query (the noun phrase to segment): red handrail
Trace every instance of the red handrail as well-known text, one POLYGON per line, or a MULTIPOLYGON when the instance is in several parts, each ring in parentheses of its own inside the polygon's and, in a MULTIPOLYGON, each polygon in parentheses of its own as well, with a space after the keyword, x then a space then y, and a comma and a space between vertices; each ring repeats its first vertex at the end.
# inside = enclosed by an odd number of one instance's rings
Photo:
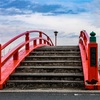
POLYGON ((89 37, 85 30, 84 30, 80 32, 79 41, 79 45, 81 57, 83 70, 84 80, 85 86, 86 88, 86 82, 88 79, 88 73, 89 68, 88 64, 89 62, 88 55, 89 57, 88 52, 88 47, 89 41, 90 43, 89 37))
POLYGON ((90 42, 89 37, 86 31, 84 30, 80 32, 79 40, 79 44, 81 44, 82 45, 84 50, 85 50, 86 55, 86 59, 88 59, 88 43, 90 42))
POLYGON ((52 41, 49 37, 49 36, 44 33, 40 31, 34 30, 30 31, 28 31, 18 35, 19 36, 17 36, 13 38, 3 45, 0 44, 0 83, 1 81, 0 86, 0 90, 2 87, 2 86, 5 82, 9 76, 14 70, 20 63, 33 49, 43 46, 54 46, 52 41), (25 36, 25 41, 24 41, 12 49, 12 50, 2 57, 1 56, 2 50, 8 46, 16 40, 20 38, 20 37, 24 36, 25 36), (9 66, 8 65, 7 63, 12 63, 12 69, 8 68, 10 69, 7 73, 9 74, 7 74, 8 76, 2 76, 6 74, 3 72, 7 72, 5 70, 7 69, 5 68, 9 66), (32 33, 38 33, 39 35, 39 36, 35 38, 31 38, 30 35, 32 33), (24 45, 25 47, 25 49, 20 51, 19 51, 24 45), (22 56, 22 52, 24 53, 22 56), (45 37, 42 36, 44 35, 45 37), (40 42, 37 42, 38 41, 40 42), (11 70, 13 71, 10 71, 11 70), (5 77, 7 78, 4 78, 5 77))
MULTIPOLYGON (((45 40, 47 39, 39 38, 33 38, 29 40, 30 41, 20 43, 17 47, 16 45, 16 48, 12 49, 11 51, 6 54, 6 56, 2 57, 1 63, 2 67, 8 59, 17 52, 18 52, 19 48, 20 49, 25 45, 31 42, 32 41, 39 40, 40 39, 46 41, 49 45, 49 41, 45 40)), ((33 44, 33 46, 34 46, 34 45, 33 44)))
POLYGON ((89 42, 89 37, 86 31, 84 30, 80 32, 79 41, 80 55, 81 53, 82 64, 84 77, 84 82, 85 84, 88 79, 88 66, 89 68, 88 63, 88 45, 90 41, 89 42))
POLYGON ((44 34, 48 39, 51 43, 53 46, 53 43, 51 39, 50 39, 48 35, 47 35, 43 32, 42 31, 32 30, 33 31, 28 31, 20 34, 17 36, 16 36, 3 45, 2 46, 1 50, 2 49, 3 49, 13 42, 14 41, 21 37, 22 36, 29 34, 33 32, 35 33, 36 32, 44 34))

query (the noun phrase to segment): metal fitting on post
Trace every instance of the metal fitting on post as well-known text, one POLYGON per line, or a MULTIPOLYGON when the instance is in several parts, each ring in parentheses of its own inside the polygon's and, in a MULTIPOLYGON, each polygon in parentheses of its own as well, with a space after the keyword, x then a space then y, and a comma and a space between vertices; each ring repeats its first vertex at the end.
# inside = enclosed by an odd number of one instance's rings
POLYGON ((95 38, 96 33, 92 31, 90 34, 90 42, 96 42, 96 36, 95 38))

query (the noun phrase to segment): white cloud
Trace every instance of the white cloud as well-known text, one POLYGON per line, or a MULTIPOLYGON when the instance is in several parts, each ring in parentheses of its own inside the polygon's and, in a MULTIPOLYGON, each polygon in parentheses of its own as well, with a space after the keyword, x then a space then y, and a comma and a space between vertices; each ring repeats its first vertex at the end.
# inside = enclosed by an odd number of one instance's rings
POLYGON ((53 33, 56 29, 59 33, 58 34, 58 45, 66 45, 70 44, 73 45, 77 45, 79 39, 75 37, 76 38, 72 38, 66 37, 70 34, 73 36, 74 35, 79 35, 81 30, 86 30, 88 34, 92 31, 96 32, 98 37, 97 40, 98 44, 100 41, 100 28, 96 27, 93 23, 93 26, 92 23, 93 19, 91 19, 91 15, 87 14, 70 15, 65 15, 49 16, 44 16, 43 14, 35 13, 36 14, 19 15, 9 16, 3 17, 5 16, 0 16, 0 38, 0 42, 3 43, 7 42, 8 40, 21 33, 30 30, 39 30, 43 31, 49 35, 54 42, 54 33, 53 33), (70 33, 75 33, 73 34, 70 33))
POLYGON ((76 15, 66 15, 50 16, 44 16, 41 14, 36 13, 36 14, 29 15, 28 17, 24 15, 22 16, 15 16, 15 19, 22 21, 31 25, 32 25, 32 24, 37 26, 37 28, 50 29, 58 30, 58 31, 66 33, 66 32, 69 33, 75 32, 76 33, 83 29, 86 29, 88 31, 93 31, 91 30, 95 31, 95 29, 98 30, 100 29, 98 29, 94 26, 92 25, 91 27, 91 23, 92 19, 90 19, 89 15, 86 14, 82 15, 84 14, 76 15))
POLYGON ((92 24, 96 27, 100 28, 100 0, 95 0, 89 5, 91 6, 89 6, 91 10, 91 14, 92 24))
MULTIPOLYGON (((65 37, 62 36, 67 36, 66 34, 72 33, 76 33, 74 34, 79 35, 79 32, 84 29, 89 33, 92 31, 95 31, 99 36, 100 29, 95 27, 96 26, 91 25, 91 20, 88 18, 90 18, 86 13, 85 15, 81 14, 77 16, 78 15, 67 15, 51 16, 43 16, 42 14, 36 13, 35 14, 23 15, 9 16, 3 17, 3 15, 0 19, 2 20, 2 24, 0 26, 0 34, 4 34, 5 32, 5 36, 9 37, 10 39, 9 33, 10 34, 14 35, 13 36, 25 31, 34 29, 41 30, 46 32, 51 36, 53 37, 51 38, 54 38, 52 34, 53 34, 53 31, 57 30, 59 32, 58 37, 60 39, 59 43, 59 44, 63 44, 63 42, 61 42, 60 43, 61 39, 63 41, 64 39, 65 38, 65 39, 67 42, 67 37, 65 37), (3 20, 5 23, 5 20, 8 20, 8 23, 6 24, 7 25, 3 24, 3 20), (6 29, 7 31, 7 32, 5 31, 6 29), (64 38, 60 38, 62 37, 63 37, 64 38), (9 34, 7 34, 8 32, 9 34)), ((65 42, 66 43, 65 41, 64 44, 65 42)))
POLYGON ((20 15, 25 14, 29 14, 33 12, 30 10, 23 10, 13 7, 10 8, 6 8, 8 9, 2 8, 0 8, 0 14, 3 15, 7 15, 7 16, 11 15, 22 14, 20 15))
MULTIPOLYGON (((100 19, 100 0, 94 0, 93 2, 89 4, 90 3, 80 4, 82 5, 69 3, 71 4, 63 2, 57 3, 63 5, 64 8, 58 9, 60 11, 64 11, 66 7, 73 9, 71 10, 76 10, 75 7, 80 8, 80 7, 84 7, 87 9, 91 10, 91 14, 89 11, 88 13, 74 14, 59 15, 53 16, 52 13, 49 17, 48 14, 50 13, 45 13, 45 15, 41 13, 34 13, 33 15, 31 10, 21 10, 17 8, 11 7, 13 8, 3 9, 1 7, 0 11, 3 10, 4 10, 4 14, 6 10, 6 12, 9 12, 24 13, 24 15, 18 15, 14 14, 13 16, 7 15, 6 17, 2 15, 0 15, 0 37, 3 37, 1 38, 0 39, 0 43, 4 43, 8 41, 10 39, 16 35, 17 35, 25 31, 30 30, 41 30, 48 34, 52 39, 54 42, 54 33, 53 33, 56 29, 59 33, 58 34, 58 44, 61 45, 65 45, 72 44, 70 45, 78 44, 78 38, 71 38, 67 37, 67 36, 71 34, 72 35, 71 36, 75 35, 79 35, 81 30, 86 30, 88 34, 92 31, 96 32, 98 37, 97 38, 98 44, 100 41, 100 19), (73 34, 70 33, 75 33, 73 34), (25 14, 26 12, 26 16, 25 14)), ((52 1, 51 5, 53 3, 52 1)), ((12 1, 14 0, 10 0, 12 1)), ((37 1, 36 3, 38 3, 37 1)), ((50 2, 49 3, 50 5, 50 2)))
POLYGON ((6 9, 7 12, 12 12, 21 13, 21 10, 20 10, 16 8, 13 7, 11 8, 6 9))

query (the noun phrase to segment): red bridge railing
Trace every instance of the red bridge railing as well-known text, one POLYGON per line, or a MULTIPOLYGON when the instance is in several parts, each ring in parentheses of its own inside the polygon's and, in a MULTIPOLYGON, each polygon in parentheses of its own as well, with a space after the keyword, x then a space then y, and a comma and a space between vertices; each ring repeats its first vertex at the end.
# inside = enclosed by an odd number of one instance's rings
POLYGON ((44 46, 54 46, 52 40, 44 33, 40 31, 34 30, 32 31, 28 31, 21 34, 15 37, 3 45, 0 44, 0 89, 2 89, 6 82, 9 78, 10 74, 14 72, 16 67, 19 65, 22 60, 24 60, 25 57, 33 50, 39 47, 44 46), (21 42, 20 44, 16 46, 5 55, 2 58, 2 51, 8 46, 15 41, 21 37, 24 36, 25 41, 21 42), (29 35, 33 33, 38 33, 38 37, 34 38, 30 38, 32 37, 29 35))
POLYGON ((100 77, 98 73, 98 43, 97 45, 96 40, 95 33, 93 32, 90 33, 91 37, 89 37, 87 33, 85 32, 87 31, 82 31, 80 32, 79 41, 79 45, 81 56, 83 69, 84 79, 85 87, 88 89, 100 89, 100 81, 99 77, 100 77))

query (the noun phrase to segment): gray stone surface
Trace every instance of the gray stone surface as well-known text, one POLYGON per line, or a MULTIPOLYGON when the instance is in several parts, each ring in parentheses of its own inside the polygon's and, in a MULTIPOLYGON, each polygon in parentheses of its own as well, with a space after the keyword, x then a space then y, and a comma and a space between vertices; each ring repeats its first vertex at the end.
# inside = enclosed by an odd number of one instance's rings
POLYGON ((64 91, 58 90, 60 91, 55 90, 51 91, 53 90, 49 90, 41 91, 43 90, 38 90, 30 91, 32 90, 24 91, 15 90, 11 91, 0 91, 0 100, 100 100, 100 92, 98 91, 82 91, 76 90, 78 91, 72 90, 62 90, 64 91))

